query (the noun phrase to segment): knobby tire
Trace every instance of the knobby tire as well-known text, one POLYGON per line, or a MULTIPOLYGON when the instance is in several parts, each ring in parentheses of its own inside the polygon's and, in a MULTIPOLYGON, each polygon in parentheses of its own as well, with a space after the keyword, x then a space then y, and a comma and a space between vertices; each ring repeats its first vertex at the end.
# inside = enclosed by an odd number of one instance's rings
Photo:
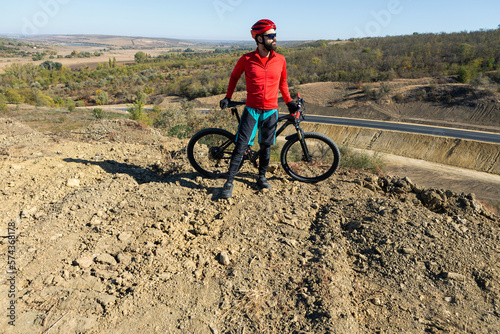
POLYGON ((209 128, 197 132, 190 140, 187 147, 187 155, 190 163, 195 170, 207 178, 222 178, 226 177, 230 160, 235 144, 235 135, 226 130, 215 128, 209 128))
POLYGON ((304 139, 312 161, 307 162, 299 138, 296 136, 286 142, 281 151, 281 164, 287 174, 298 181, 308 183, 314 183, 325 180, 333 174, 338 168, 340 160, 340 153, 336 144, 328 137, 322 134, 313 132, 304 133, 304 139))

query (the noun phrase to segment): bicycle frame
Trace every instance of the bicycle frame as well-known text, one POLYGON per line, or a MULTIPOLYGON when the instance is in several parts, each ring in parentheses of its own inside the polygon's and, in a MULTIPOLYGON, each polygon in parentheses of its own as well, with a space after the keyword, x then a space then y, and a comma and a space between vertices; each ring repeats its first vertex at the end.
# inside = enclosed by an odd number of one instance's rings
MULTIPOLYGON (((302 149, 304 153, 304 158, 307 162, 311 162, 311 157, 305 141, 303 140, 304 136, 304 130, 300 127, 301 117, 305 120, 305 109, 303 100, 298 93, 297 100, 299 108, 295 114, 291 114, 285 115, 278 117, 277 122, 278 124, 284 121, 286 122, 276 131, 276 137, 280 135, 289 125, 294 125, 301 144, 302 149)), ((255 164, 257 158, 259 154, 262 149, 257 150, 259 151, 254 151, 249 147, 245 155, 249 160, 255 164)), ((234 104, 231 108, 231 113, 236 116, 239 125, 240 122, 240 118, 236 105, 243 105, 246 103, 240 102, 233 102, 234 104)), ((285 137, 286 140, 290 140, 289 139, 296 134, 285 137)))

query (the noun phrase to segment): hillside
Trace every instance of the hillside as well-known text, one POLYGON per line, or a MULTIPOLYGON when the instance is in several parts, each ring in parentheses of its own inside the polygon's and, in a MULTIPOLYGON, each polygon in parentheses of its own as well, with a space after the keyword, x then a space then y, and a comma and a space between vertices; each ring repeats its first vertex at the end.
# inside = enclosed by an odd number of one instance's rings
POLYGON ((1 254, 15 256, 15 274, 2 273, 1 295, 7 297, 12 276, 16 287, 15 298, 1 298, 1 307, 6 310, 11 299, 16 301, 16 327, 7 326, 7 316, 2 317, 1 327, 9 333, 49 332, 124 333, 325 333, 428 332, 483 333, 500 331, 499 220, 476 200, 475 195, 422 187, 407 178, 340 170, 327 181, 313 185, 293 182, 278 168, 271 174, 272 191, 260 192, 254 186, 255 170, 247 169, 238 176, 233 200, 221 200, 218 193, 223 181, 203 179, 193 172, 185 156, 186 141, 164 136, 158 131, 127 120, 93 122, 84 128, 58 134, 40 133, 17 121, 2 119, 0 123, 1 254), (9 248, 9 236, 15 234, 15 249, 9 248))

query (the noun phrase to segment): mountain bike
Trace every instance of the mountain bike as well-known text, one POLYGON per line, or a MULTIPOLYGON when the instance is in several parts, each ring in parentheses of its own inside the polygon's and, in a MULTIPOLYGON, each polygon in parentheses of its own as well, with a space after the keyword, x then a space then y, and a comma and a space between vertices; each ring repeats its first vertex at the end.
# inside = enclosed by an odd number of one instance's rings
MULTIPOLYGON (((278 116, 278 124, 284 122, 275 134, 277 138, 288 126, 293 125, 296 133, 284 137, 286 141, 282 148, 280 155, 280 162, 285 172, 292 178, 302 182, 313 183, 327 179, 337 170, 340 160, 340 153, 336 144, 326 135, 314 132, 304 132, 300 125, 305 118, 306 109, 304 101, 298 94, 297 99, 298 111, 293 114, 278 116)), ((195 170, 204 176, 210 178, 226 178, 231 157, 235 144, 236 135, 226 130, 218 128, 209 128, 197 132, 190 140, 187 147, 187 153, 189 161, 195 170)), ((249 146, 244 155, 240 168, 246 161, 250 161, 254 166, 258 168, 259 151, 255 151, 249 146)), ((244 105, 246 102, 231 101, 229 107, 239 123, 240 119, 238 112, 238 106, 244 105)))

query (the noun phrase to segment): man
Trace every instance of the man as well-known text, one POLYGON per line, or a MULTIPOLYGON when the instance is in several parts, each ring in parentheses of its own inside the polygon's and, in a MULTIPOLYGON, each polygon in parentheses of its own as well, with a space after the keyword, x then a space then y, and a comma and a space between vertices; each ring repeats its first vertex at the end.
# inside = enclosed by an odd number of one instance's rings
POLYGON ((296 112, 298 108, 296 103, 292 101, 289 91, 287 81, 286 61, 284 56, 275 52, 277 48, 276 39, 276 26, 271 20, 261 19, 253 25, 251 30, 252 38, 257 42, 257 49, 253 52, 245 54, 239 59, 231 75, 226 96, 219 104, 222 109, 227 108, 239 78, 245 72, 247 94, 246 105, 242 115, 236 138, 236 144, 231 158, 227 180, 222 190, 221 197, 226 199, 232 196, 234 178, 238 170, 248 145, 252 145, 257 131, 259 129, 259 144, 262 149, 259 158, 259 173, 257 184, 260 189, 270 189, 271 187, 265 176, 270 160, 270 148, 275 142, 275 136, 277 125, 278 109, 278 90, 282 94, 284 101, 287 105, 290 113, 296 112))

